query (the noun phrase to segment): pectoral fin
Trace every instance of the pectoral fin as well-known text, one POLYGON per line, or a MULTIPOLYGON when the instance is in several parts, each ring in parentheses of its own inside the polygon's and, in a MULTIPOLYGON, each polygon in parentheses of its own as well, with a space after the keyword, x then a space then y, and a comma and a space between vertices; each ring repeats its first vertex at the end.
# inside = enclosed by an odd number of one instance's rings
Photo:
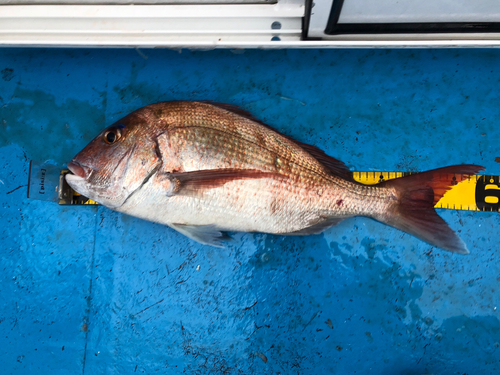
POLYGON ((223 241, 227 241, 233 239, 225 233, 219 230, 213 225, 195 225, 173 224, 168 225, 182 234, 199 243, 216 247, 223 248, 223 241))
POLYGON ((164 186, 168 196, 180 195, 189 196, 196 196, 208 189, 220 187, 231 181, 245 179, 252 179, 269 178, 275 176, 275 173, 265 172, 259 170, 247 169, 217 169, 215 170, 204 170, 179 173, 164 173, 159 175, 159 179, 163 181, 164 186))

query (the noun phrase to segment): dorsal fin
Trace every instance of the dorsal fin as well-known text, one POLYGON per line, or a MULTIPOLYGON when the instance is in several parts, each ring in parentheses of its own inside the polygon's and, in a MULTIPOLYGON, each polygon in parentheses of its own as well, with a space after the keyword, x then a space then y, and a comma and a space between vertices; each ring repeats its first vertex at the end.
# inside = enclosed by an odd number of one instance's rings
POLYGON ((255 122, 267 128, 291 141, 303 149, 329 170, 333 175, 341 177, 349 181, 354 182, 353 175, 347 166, 343 162, 328 155, 322 150, 315 146, 300 142, 287 135, 280 132, 256 118, 251 113, 240 108, 235 105, 208 101, 202 101, 202 102, 225 110, 255 122))

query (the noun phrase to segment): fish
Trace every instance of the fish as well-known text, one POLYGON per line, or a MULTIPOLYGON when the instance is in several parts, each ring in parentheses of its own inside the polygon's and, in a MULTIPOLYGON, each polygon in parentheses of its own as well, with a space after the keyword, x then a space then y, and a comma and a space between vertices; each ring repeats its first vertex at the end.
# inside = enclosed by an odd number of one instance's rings
POLYGON ((68 163, 67 183, 77 192, 113 210, 167 226, 202 244, 221 247, 230 239, 226 232, 266 233, 280 235, 316 235, 348 218, 356 216, 368 217, 410 234, 438 248, 461 254, 469 253, 467 246, 436 212, 433 205, 455 184, 485 168, 477 165, 454 165, 415 174, 369 186, 356 182, 348 166, 314 146, 305 144, 275 130, 247 112, 233 105, 204 101, 172 101, 153 104, 137 109, 105 129, 68 163))

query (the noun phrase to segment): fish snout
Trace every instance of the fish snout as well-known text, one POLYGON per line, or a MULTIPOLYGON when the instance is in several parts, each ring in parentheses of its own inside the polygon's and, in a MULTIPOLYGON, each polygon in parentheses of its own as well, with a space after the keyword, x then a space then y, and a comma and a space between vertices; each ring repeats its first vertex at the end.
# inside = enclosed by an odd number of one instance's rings
POLYGON ((74 161, 72 161, 68 163, 68 169, 75 175, 84 179, 85 179, 89 176, 90 172, 87 167, 83 166, 82 166, 78 163, 74 161))

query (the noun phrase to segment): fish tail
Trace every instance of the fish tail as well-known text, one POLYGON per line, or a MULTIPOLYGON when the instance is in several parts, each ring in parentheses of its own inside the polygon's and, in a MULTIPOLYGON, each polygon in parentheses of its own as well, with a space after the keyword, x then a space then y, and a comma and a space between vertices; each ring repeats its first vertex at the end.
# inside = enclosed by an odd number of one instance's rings
POLYGON ((397 202, 379 219, 385 223, 415 236, 430 244, 452 252, 463 254, 468 254, 469 252, 465 244, 460 238, 436 212, 434 206, 439 200, 452 186, 485 168, 475 165, 456 165, 428 171, 384 182, 377 186, 392 188, 396 190, 397 202))

